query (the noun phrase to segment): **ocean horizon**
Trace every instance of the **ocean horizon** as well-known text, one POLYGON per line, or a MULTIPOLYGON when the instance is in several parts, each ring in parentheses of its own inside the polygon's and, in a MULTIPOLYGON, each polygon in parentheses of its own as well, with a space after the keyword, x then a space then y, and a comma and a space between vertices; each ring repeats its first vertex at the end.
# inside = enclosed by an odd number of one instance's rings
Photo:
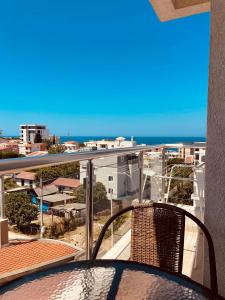
MULTIPOLYGON (((133 136, 133 139, 139 144, 155 145, 159 144, 178 143, 186 143, 201 142, 205 142, 207 138, 203 137, 160 137, 140 136, 133 136)), ((116 136, 60 136, 60 142, 63 143, 67 141, 71 141, 84 142, 91 140, 99 140, 106 139, 113 140, 118 137, 116 136)), ((125 140, 130 140, 132 136, 123 136, 127 139, 125 140)))
MULTIPOLYGON (((160 144, 179 143, 187 143, 200 142, 204 142, 206 141, 206 137, 197 137, 199 136, 193 137, 162 137, 140 136, 133 136, 133 139, 138 143, 136 144, 156 145, 160 144)), ((117 138, 119 136, 74 136, 70 135, 72 136, 59 136, 60 140, 60 143, 63 143, 67 141, 76 141, 81 143, 84 142, 92 140, 100 140, 104 139, 113 140, 117 138)), ((4 136, 4 138, 19 138, 19 136, 11 135, 13 136, 4 136)), ((123 137, 127 139, 125 140, 131 140, 131 136, 125 136, 123 137)))

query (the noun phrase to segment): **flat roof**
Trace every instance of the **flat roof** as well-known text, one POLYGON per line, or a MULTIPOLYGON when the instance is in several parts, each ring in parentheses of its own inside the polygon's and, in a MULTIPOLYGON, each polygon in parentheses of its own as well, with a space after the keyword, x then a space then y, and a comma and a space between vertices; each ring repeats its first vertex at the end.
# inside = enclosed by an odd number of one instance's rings
MULTIPOLYGON (((43 196, 43 201, 48 202, 54 203, 58 202, 63 201, 71 200, 75 198, 75 196, 70 196, 66 194, 52 194, 54 195, 49 195, 43 196)), ((37 198, 40 199, 40 197, 37 198)))
POLYGON ((82 210, 86 209, 86 204, 78 203, 67 203, 69 204, 62 205, 58 205, 51 208, 51 209, 56 210, 65 210, 63 211, 69 210, 67 211, 76 210, 82 210))
POLYGON ((158 17, 161 22, 163 22, 179 18, 181 18, 210 11, 210 0, 149 0, 158 17))

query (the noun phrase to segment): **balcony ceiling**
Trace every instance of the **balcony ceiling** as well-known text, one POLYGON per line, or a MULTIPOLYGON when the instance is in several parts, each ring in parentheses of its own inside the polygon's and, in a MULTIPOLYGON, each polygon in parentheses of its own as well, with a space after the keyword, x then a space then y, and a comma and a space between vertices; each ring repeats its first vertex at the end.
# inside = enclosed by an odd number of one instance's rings
POLYGON ((210 11, 210 0, 149 0, 152 6, 161 22, 167 21, 192 15, 210 11))

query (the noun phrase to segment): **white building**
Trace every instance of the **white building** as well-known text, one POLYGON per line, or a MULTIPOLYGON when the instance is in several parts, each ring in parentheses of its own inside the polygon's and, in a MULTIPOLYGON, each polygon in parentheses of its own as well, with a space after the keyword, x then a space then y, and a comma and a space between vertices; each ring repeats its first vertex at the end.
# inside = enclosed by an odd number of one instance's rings
POLYGON ((186 163, 192 163, 196 165, 197 165, 205 161, 206 149, 206 143, 204 142, 195 142, 195 143, 188 145, 183 145, 179 147, 180 157, 184 159, 186 163))
POLYGON ((35 177, 37 175, 33 172, 29 172, 23 171, 15 176, 15 181, 17 185, 22 187, 23 186, 32 188, 36 188, 36 185, 37 181, 35 177))
MULTIPOLYGON (((137 197, 137 195, 139 184, 139 180, 138 159, 136 155, 117 156, 102 158, 93 160, 94 168, 94 176, 95 182, 101 182, 105 186, 107 193, 108 200, 109 199, 117 200, 115 199, 121 200, 125 197, 137 197)), ((80 161, 80 181, 82 185, 85 182, 86 174, 86 161, 80 161)))
POLYGON ((75 141, 68 141, 63 144, 63 145, 65 148, 66 149, 65 152, 68 153, 76 152, 77 151, 79 147, 79 143, 75 141))
POLYGON ((104 140, 94 141, 84 142, 84 143, 86 147, 94 150, 111 149, 119 148, 134 147, 136 146, 136 142, 135 142, 132 137, 130 141, 127 140, 123 137, 119 137, 114 140, 108 140, 102 139, 104 140))
POLYGON ((18 144, 19 152, 21 154, 26 156, 32 154, 30 153, 39 152, 43 152, 47 153, 46 148, 46 144, 44 143, 33 143, 27 142, 29 143, 24 142, 26 143, 22 143, 18 144))
POLYGON ((47 128, 48 127, 44 125, 32 124, 22 124, 24 125, 20 125, 20 140, 25 143, 29 142, 34 143, 39 143, 43 141, 44 140, 48 140, 49 138, 49 132, 47 128))

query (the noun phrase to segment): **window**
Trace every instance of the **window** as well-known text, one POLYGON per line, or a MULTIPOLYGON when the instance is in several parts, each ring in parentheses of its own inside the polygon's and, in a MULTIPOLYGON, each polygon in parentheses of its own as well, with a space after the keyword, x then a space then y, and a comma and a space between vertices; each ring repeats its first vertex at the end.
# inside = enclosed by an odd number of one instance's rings
POLYGON ((111 188, 109 188, 108 191, 109 194, 113 194, 113 189, 111 188))
POLYGON ((113 181, 113 176, 108 176, 108 181, 113 181))

